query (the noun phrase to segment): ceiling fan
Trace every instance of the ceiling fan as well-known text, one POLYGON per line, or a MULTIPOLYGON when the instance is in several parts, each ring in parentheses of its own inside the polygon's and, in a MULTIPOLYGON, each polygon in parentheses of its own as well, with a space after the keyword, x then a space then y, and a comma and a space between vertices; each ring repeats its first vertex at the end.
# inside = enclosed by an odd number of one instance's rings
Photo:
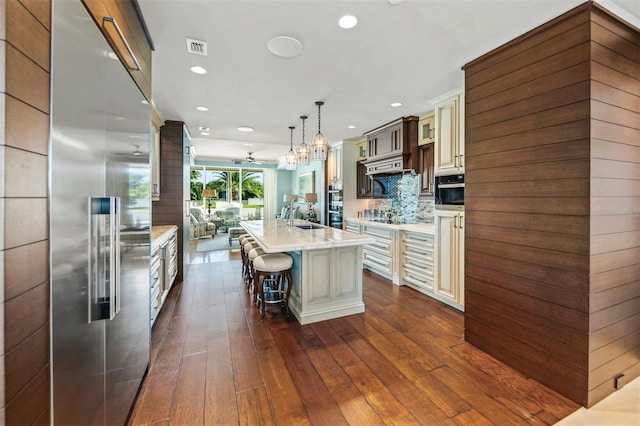
POLYGON ((233 160, 234 164, 248 163, 257 164, 262 164, 262 162, 258 161, 252 156, 253 152, 248 152, 248 156, 241 160, 233 160))

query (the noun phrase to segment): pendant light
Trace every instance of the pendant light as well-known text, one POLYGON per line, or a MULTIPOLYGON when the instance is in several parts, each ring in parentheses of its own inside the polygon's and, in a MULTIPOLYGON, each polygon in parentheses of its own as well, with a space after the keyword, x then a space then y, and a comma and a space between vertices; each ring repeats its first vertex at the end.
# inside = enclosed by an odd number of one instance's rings
POLYGON ((326 160, 328 151, 328 142, 326 138, 322 135, 320 125, 321 119, 320 110, 324 102, 320 101, 316 101, 315 103, 318 107, 318 133, 314 138, 311 143, 312 147, 312 159, 317 160, 326 160))
POLYGON ((290 148, 289 152, 285 155, 285 168, 288 170, 294 170, 296 169, 297 161, 297 155, 295 151, 293 149, 293 130, 295 129, 294 125, 289 127, 291 133, 290 140, 290 148))
POLYGON ((302 140, 301 144, 297 147, 297 152, 298 158, 297 156, 298 165, 303 166, 309 165, 310 161, 311 149, 305 142, 305 120, 309 117, 305 116, 299 116, 302 120, 302 140))

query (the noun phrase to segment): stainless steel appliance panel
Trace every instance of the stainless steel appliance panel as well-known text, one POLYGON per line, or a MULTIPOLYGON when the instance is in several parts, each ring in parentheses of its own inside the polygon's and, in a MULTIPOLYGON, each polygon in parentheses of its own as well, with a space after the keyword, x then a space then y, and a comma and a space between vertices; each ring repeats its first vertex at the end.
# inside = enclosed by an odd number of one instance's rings
POLYGON ((149 111, 138 88, 120 63, 110 57, 110 48, 79 0, 57 0, 53 5, 51 96, 50 208, 52 385, 52 417, 54 424, 76 425, 101 424, 124 424, 149 360, 149 230, 150 220, 149 147, 149 111), (92 200, 107 205, 108 215, 100 208, 92 208, 92 200))

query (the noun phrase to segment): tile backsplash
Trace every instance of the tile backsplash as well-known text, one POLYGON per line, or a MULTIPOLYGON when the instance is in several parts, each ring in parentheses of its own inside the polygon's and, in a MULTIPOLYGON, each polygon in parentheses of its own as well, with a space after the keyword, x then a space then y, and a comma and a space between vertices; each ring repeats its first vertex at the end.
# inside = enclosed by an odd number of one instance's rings
MULTIPOLYGON (((434 199, 422 199, 418 199, 417 223, 434 223, 434 199)), ((388 211, 392 209, 393 199, 371 199, 368 203, 368 209, 373 210, 379 210, 388 211)))

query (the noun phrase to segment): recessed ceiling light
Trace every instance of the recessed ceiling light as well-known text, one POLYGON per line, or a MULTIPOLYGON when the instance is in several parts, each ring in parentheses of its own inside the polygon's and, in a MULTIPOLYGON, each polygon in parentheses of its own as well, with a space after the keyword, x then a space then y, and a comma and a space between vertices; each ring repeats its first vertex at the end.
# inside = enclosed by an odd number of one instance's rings
POLYGON ((400 102, 393 102, 395 103, 391 103, 390 106, 393 107, 398 107, 402 106, 402 103, 400 102))
POLYGON ((210 130, 210 128, 206 126, 200 126, 199 129, 201 131, 205 131, 205 132, 210 130))
POLYGON ((247 126, 241 126, 237 128, 238 131, 243 132, 252 132, 255 130, 251 127, 247 126))
POLYGON ((280 57, 287 58, 297 57, 301 54, 303 50, 303 46, 301 42, 293 37, 289 36, 276 36, 270 40, 267 44, 268 50, 275 55, 280 57))
POLYGON ((388 0, 391 5, 395 5, 400 3, 403 0, 388 0))
POLYGON ((348 125, 347 128, 351 129, 355 129, 357 127, 354 125, 348 125))
POLYGON ((204 68, 200 66, 194 66, 190 67, 190 69, 193 73, 200 74, 206 74, 207 72, 208 71, 204 68))
POLYGON ((201 135, 205 136, 209 136, 211 134, 208 132, 201 132, 201 135))
POLYGON ((249 147, 254 145, 251 143, 244 143, 243 146, 248 146, 249 147))
POLYGON ((115 60, 119 60, 118 56, 113 52, 109 52, 107 55, 110 59, 115 60))
POLYGON ((346 29, 350 29, 356 26, 358 21, 356 17, 352 15, 346 15, 339 18, 338 23, 341 28, 346 29))
POLYGON ((205 112, 209 110, 209 108, 204 106, 198 106, 195 108, 199 111, 205 112))
POLYGON ((142 102, 140 103, 147 105, 149 104, 147 100, 145 99, 144 99, 140 101, 142 102))

